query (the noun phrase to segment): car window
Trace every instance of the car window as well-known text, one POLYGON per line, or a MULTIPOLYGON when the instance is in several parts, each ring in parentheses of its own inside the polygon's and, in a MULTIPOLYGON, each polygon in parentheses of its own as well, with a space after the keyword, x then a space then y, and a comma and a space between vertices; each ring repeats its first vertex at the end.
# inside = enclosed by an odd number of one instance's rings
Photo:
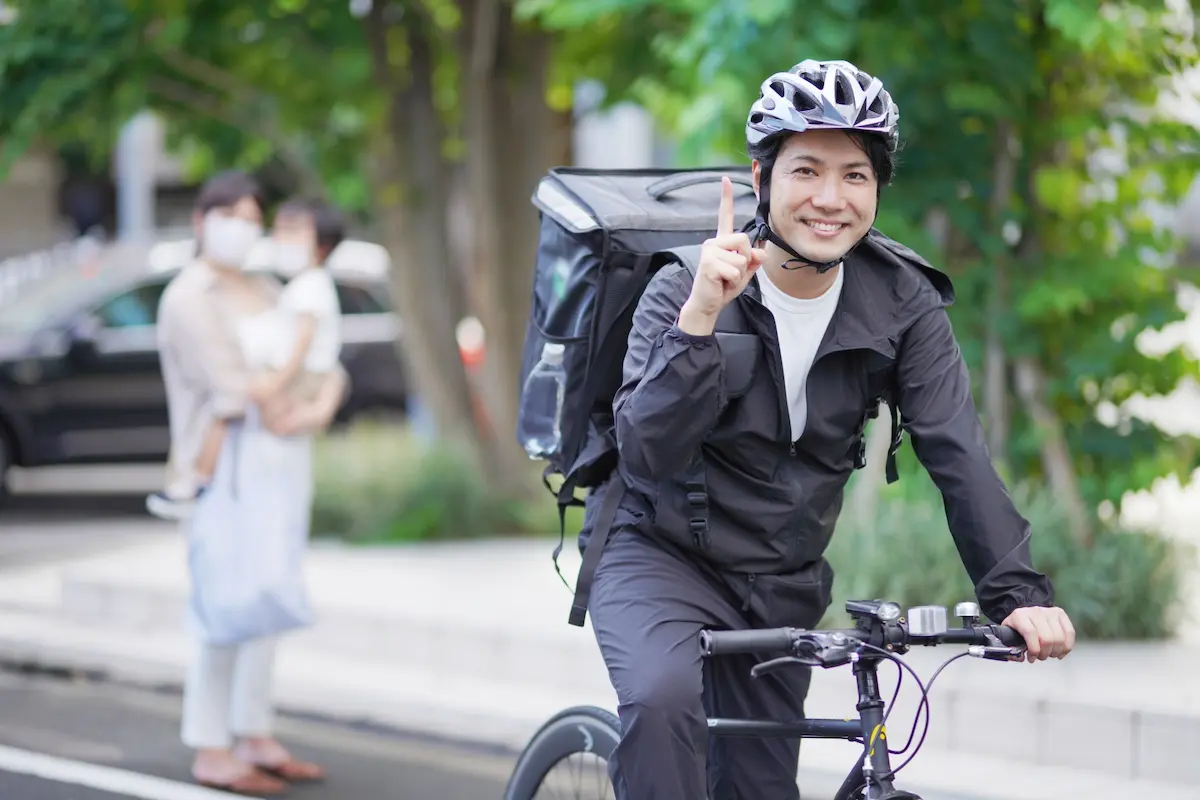
POLYGON ((386 313, 387 309, 374 294, 362 287, 341 283, 337 283, 337 290, 342 315, 378 314, 386 313))
POLYGON ((159 301, 165 288, 165 282, 155 282, 142 285, 111 299, 98 308, 95 313, 102 325, 107 328, 123 328, 139 326, 147 326, 155 324, 159 301))
POLYGON ((0 294, 0 329, 19 331, 32 331, 45 324, 48 320, 81 302, 86 302, 86 297, 98 291, 103 292, 105 283, 112 283, 114 288, 128 283, 119 273, 101 275, 81 280, 79 271, 71 269, 62 269, 13 290, 0 294))

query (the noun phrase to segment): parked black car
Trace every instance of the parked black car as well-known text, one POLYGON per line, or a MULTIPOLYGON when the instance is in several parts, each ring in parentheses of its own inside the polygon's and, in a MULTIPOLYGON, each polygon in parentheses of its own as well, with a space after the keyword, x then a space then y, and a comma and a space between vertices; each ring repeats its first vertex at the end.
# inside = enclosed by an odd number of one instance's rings
MULTIPOLYGON (((178 265, 138 266, 104 268, 93 274, 74 268, 63 268, 0 299, 0 497, 8 467, 96 463, 164 462, 169 444, 168 415, 156 344, 155 321, 159 298, 178 265)), ((384 276, 363 271, 333 271, 343 314, 343 362, 353 383, 350 396, 339 413, 339 423, 365 411, 404 411, 408 383, 395 344, 401 326, 391 310, 384 276)))

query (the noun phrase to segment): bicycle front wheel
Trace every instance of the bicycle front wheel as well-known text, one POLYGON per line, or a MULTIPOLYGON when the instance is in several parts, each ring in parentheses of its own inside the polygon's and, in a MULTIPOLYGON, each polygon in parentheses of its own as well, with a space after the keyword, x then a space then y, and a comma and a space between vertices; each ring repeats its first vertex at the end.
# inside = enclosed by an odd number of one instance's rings
POLYGON ((597 707, 581 706, 564 710, 545 723, 531 739, 519 757, 505 793, 505 800, 545 800, 549 798, 571 798, 575 800, 614 800, 615 794, 608 773, 608 761, 620 738, 620 721, 612 714, 597 707))

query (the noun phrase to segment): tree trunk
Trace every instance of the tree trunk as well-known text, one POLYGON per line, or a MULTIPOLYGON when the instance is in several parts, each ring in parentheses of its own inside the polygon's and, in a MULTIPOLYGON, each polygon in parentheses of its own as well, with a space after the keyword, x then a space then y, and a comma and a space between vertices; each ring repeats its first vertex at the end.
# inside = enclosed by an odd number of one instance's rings
POLYGON ((481 388, 489 422, 485 451, 501 489, 517 493, 527 486, 528 460, 515 440, 521 359, 538 236, 537 215, 529 200, 538 180, 550 165, 561 162, 564 139, 569 147, 570 131, 544 103, 550 53, 548 36, 521 27, 513 20, 511 6, 501 0, 470 0, 464 4, 463 90, 470 215, 472 298, 487 335, 487 351, 481 388))
POLYGON ((1064 504, 1070 530, 1074 539, 1085 546, 1090 546, 1093 539, 1091 516, 1082 497, 1061 421, 1046 402, 1044 373, 1036 358, 1025 356, 1015 359, 1014 370, 1017 391, 1038 433, 1041 443, 1043 467, 1051 493, 1064 504))
POLYGON ((440 434, 474 447, 477 433, 466 376, 455 337, 455 327, 463 304, 460 285, 453 270, 446 213, 450 196, 450 168, 442 154, 443 131, 434 101, 432 43, 419 19, 407 24, 408 64, 397 65, 397 53, 389 46, 390 22, 386 19, 384 4, 375 3, 366 20, 365 31, 372 54, 375 76, 388 103, 385 124, 375 140, 373 187, 384 243, 393 259, 392 296, 403 322, 401 342, 407 368, 424 405, 428 406, 440 434))
MULTIPOLYGON (((990 454, 1002 473, 1007 472, 1007 460, 1009 433, 1007 362, 1001 331, 1002 316, 1007 306, 1008 258, 998 254, 992 258, 990 287, 985 320, 985 333, 983 409, 986 426, 986 440, 990 454)), ((988 210, 991 231, 994 236, 1002 236, 1005 213, 1010 206, 1015 189, 1016 157, 1012 124, 1003 120, 996 130, 996 149, 993 174, 993 187, 988 210)))

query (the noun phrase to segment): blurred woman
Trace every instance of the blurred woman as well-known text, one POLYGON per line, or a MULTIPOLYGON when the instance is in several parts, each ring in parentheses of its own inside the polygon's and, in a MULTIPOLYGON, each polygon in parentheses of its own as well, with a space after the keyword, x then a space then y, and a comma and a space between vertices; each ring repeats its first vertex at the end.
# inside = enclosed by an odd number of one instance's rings
POLYGON ((246 174, 234 171, 214 175, 199 192, 194 217, 198 254, 167 286, 160 304, 157 329, 172 432, 167 481, 176 496, 196 496, 194 507, 180 518, 189 541, 190 623, 199 643, 185 682, 182 740, 196 751, 191 773, 202 785, 258 796, 282 794, 290 782, 323 779, 321 767, 297 760, 273 737, 270 693, 275 653, 280 634, 312 623, 300 562, 307 541, 311 487, 310 434, 330 424, 346 388, 346 375, 340 367, 330 372, 324 384, 267 426, 253 398, 257 365, 246 355, 261 351, 282 290, 277 280, 245 270, 250 254, 262 239, 263 211, 258 184, 246 174))

